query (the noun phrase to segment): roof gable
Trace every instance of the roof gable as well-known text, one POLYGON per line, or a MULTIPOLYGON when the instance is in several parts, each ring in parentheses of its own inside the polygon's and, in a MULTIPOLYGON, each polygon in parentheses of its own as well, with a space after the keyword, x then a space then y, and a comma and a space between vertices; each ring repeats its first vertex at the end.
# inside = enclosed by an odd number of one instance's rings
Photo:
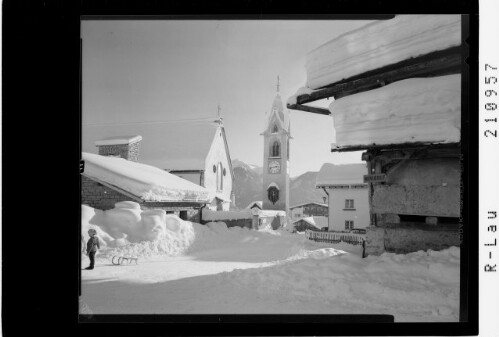
POLYGON ((329 163, 324 163, 316 177, 316 186, 332 185, 353 184, 363 184, 363 178, 367 173, 367 168, 366 164, 354 164, 336 165, 329 163))
POLYGON ((292 209, 296 208, 303 207, 310 205, 315 205, 328 208, 328 205, 326 204, 315 202, 307 202, 309 203, 304 203, 291 206, 288 208, 292 209))

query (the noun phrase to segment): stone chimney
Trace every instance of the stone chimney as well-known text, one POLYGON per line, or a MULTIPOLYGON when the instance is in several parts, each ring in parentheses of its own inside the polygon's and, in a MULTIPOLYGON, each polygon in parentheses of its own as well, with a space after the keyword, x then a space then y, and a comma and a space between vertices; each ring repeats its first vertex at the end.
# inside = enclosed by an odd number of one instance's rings
POLYGON ((121 136, 113 137, 95 141, 95 145, 98 147, 98 154, 104 156, 109 156, 120 157, 132 161, 137 162, 139 158, 139 144, 142 138, 139 134, 135 136, 121 136))

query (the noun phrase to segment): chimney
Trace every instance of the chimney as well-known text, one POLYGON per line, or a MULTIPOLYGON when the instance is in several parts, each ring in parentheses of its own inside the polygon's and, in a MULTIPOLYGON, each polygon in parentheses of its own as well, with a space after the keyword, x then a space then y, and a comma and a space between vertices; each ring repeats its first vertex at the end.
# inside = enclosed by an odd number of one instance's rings
POLYGON ((98 154, 103 156, 107 156, 120 157, 132 161, 137 162, 139 158, 139 144, 142 138, 139 134, 135 136, 121 136, 113 137, 95 141, 95 144, 98 148, 98 154))

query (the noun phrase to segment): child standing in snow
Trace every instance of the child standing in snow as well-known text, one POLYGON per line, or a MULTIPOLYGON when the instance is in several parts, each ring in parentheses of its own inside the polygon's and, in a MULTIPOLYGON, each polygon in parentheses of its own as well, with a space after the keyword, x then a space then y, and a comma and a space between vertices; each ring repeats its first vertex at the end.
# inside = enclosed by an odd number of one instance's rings
POLYGON ((97 234, 95 229, 89 229, 88 233, 90 237, 87 243, 87 255, 89 256, 90 260, 90 265, 86 268, 84 269, 89 270, 90 270, 94 269, 95 257, 95 256, 97 249, 100 249, 100 245, 98 237, 95 235, 97 234))

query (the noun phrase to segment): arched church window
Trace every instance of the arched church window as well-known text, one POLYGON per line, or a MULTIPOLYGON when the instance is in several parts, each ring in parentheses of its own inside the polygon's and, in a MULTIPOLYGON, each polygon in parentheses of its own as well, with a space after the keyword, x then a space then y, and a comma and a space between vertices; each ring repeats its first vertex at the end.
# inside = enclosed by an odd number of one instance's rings
POLYGON ((277 140, 273 142, 271 149, 271 156, 274 157, 279 157, 280 155, 280 144, 277 140))
POLYGON ((221 163, 219 162, 217 166, 216 179, 217 192, 218 191, 222 191, 223 189, 223 168, 221 163))
POLYGON ((279 199, 279 191, 275 186, 271 186, 268 190, 268 198, 274 205, 279 199))
POLYGON ((277 125, 274 125, 272 131, 272 133, 278 133, 278 129, 277 125))

